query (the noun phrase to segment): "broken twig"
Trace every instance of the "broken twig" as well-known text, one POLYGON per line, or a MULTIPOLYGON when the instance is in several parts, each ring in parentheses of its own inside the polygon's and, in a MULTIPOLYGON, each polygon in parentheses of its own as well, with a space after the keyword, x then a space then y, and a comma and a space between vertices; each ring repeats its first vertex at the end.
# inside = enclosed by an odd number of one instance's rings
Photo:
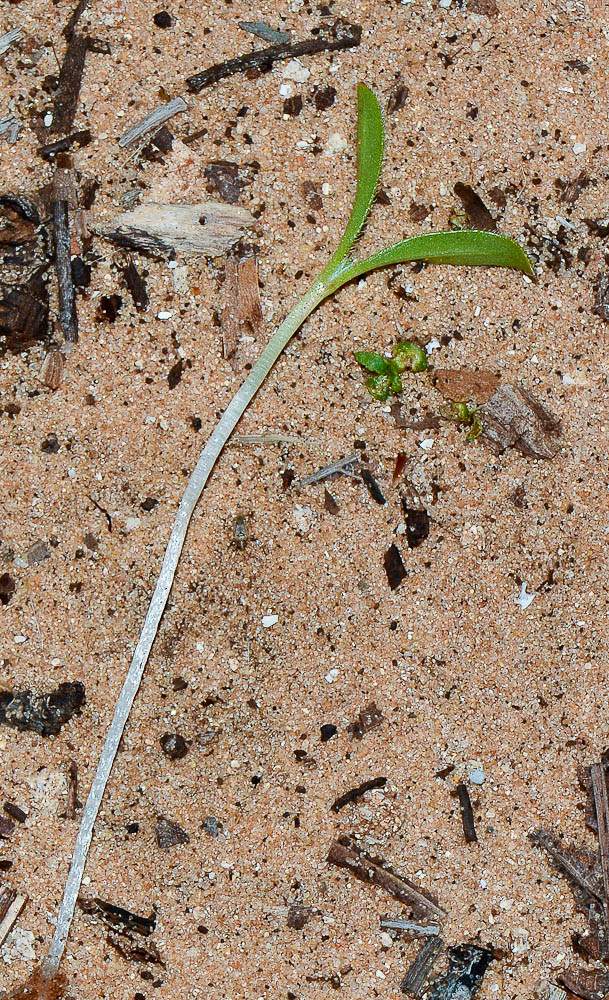
POLYGON ((459 783, 455 790, 459 800, 463 830, 465 839, 468 843, 477 842, 477 837, 472 806, 468 788, 464 783, 459 783))
POLYGON ((333 26, 330 35, 322 35, 294 43, 290 42, 251 52, 212 66, 205 70, 188 78, 186 82, 191 91, 197 93, 206 87, 217 83, 221 80, 237 73, 244 73, 251 69, 269 70, 276 61, 298 58, 302 56, 327 51, 335 51, 347 49, 359 45, 361 40, 361 27, 339 19, 333 26))
POLYGON ((188 106, 182 97, 177 97, 160 107, 154 110, 124 133, 118 140, 119 148, 127 148, 134 144, 143 136, 159 127, 177 114, 188 110, 188 106))
POLYGON ((333 812, 337 813, 346 805, 362 797, 366 792, 377 789, 384 788, 387 782, 387 777, 379 777, 370 779, 351 789, 336 799, 330 808, 333 812))
POLYGON ((432 897, 405 877, 394 872, 383 859, 373 858, 355 846, 349 837, 345 837, 332 843, 327 859, 329 863, 346 869, 360 881, 379 886, 396 898, 410 907, 416 917, 433 917, 440 920, 445 918, 446 913, 432 897))
POLYGON ((444 941, 438 936, 429 938, 421 948, 403 979, 400 987, 402 992, 418 1000, 423 995, 423 989, 436 961, 444 947, 444 941))

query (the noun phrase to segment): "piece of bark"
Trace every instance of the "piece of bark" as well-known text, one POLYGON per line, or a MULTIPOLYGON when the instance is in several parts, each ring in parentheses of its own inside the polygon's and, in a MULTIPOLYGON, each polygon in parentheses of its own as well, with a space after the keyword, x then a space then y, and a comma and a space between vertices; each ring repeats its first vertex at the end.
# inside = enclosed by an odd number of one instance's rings
POLYGON ((479 411, 483 429, 481 437, 498 455, 510 447, 516 448, 527 457, 547 459, 553 458, 559 449, 560 421, 542 405, 536 397, 522 386, 506 384, 500 386, 488 400, 481 406, 479 411))
POLYGON ((75 293, 72 279, 70 222, 67 201, 59 200, 54 203, 53 217, 55 237, 55 268, 58 286, 59 314, 59 323, 67 343, 75 343, 78 339, 78 326, 75 301, 75 293))
MULTIPOLYGON (((243 335, 247 332, 257 334, 263 319, 259 293, 257 266, 257 258, 253 256, 236 259, 231 257, 227 260, 225 281, 223 293, 227 301, 222 311, 221 320, 223 335, 223 356, 230 360, 236 353, 243 335)), ((242 359, 236 359, 237 364, 242 359)))
POLYGON ((0 691, 0 722, 19 730, 35 732, 42 736, 57 735, 65 724, 76 714, 80 714, 85 701, 85 688, 81 682, 64 682, 48 694, 35 695, 30 690, 12 691, 0 691))
POLYGON ((6 349, 15 353, 19 353, 36 342, 48 340, 49 332, 49 298, 46 274, 47 270, 46 266, 41 266, 24 285, 9 289, 3 288, 4 297, 0 301, 0 335, 4 336, 6 349))
POLYGON ((329 491, 324 487, 324 507, 327 512, 333 515, 337 515, 339 513, 340 509, 339 505, 335 499, 329 491))
POLYGON ((403 510, 406 517, 406 535, 408 547, 412 549, 418 547, 428 538, 429 534, 430 520, 428 512, 423 508, 410 508, 403 500, 402 504, 403 510))
POLYGON ((491 371, 462 368, 460 369, 435 369, 432 374, 432 381, 438 392, 447 399, 457 402, 473 401, 480 405, 488 400, 500 385, 500 378, 491 371))
POLYGON ((384 717, 378 708, 375 702, 373 701, 363 709, 360 712, 355 722, 349 724, 347 730, 354 736, 360 739, 367 733, 381 725, 384 720, 384 717))
POLYGON ((288 908, 287 923, 288 927, 299 930, 303 928, 312 916, 312 908, 299 904, 293 904, 288 908))
POLYGON ((40 378, 44 385, 53 390, 58 389, 62 381, 65 364, 64 356, 60 351, 52 350, 47 353, 41 367, 40 378))
POLYGON ((123 269, 123 277, 126 285, 132 297, 135 307, 140 311, 145 310, 149 304, 149 298, 146 283, 133 260, 129 259, 128 263, 123 269))
POLYGON ((471 800, 467 786, 463 783, 459 783, 455 790, 459 800, 463 832, 466 842, 470 843, 477 842, 478 838, 476 833, 474 817, 471 800))
POLYGON ((90 39, 86 36, 72 33, 67 45, 66 51, 60 68, 59 81, 54 102, 53 120, 49 130, 53 133, 68 133, 72 128, 77 108, 85 65, 86 56, 90 46, 90 39))
POLYGON ((158 128, 177 114, 188 110, 188 106, 182 97, 177 97, 151 112, 125 132, 118 140, 119 147, 123 149, 128 148, 150 132, 158 128))
POLYGON ((609 322, 609 274, 605 273, 598 276, 596 283, 595 294, 595 302, 592 312, 606 322, 609 322))
POLYGON ((388 583, 391 590, 396 590, 407 575, 407 572, 405 567, 398 547, 394 542, 384 554, 383 561, 388 583))
POLYGON ((97 231, 108 239, 120 246, 163 257, 173 251, 196 254, 213 257, 226 253, 242 238, 246 229, 254 223, 253 217, 244 208, 213 202, 202 202, 190 205, 146 203, 117 217, 108 225, 97 224, 97 231))
POLYGON ((228 76, 253 70, 265 71, 270 69, 276 61, 298 58, 302 56, 327 51, 339 51, 359 45, 361 40, 361 27, 339 19, 330 28, 329 32, 298 42, 290 42, 251 52, 212 66, 207 69, 188 78, 186 82, 190 90, 197 93, 206 87, 217 83, 228 76))
POLYGON ((425 985, 444 947, 444 941, 438 936, 431 936, 422 946, 403 979, 400 988, 403 993, 417 1000, 423 996, 425 985))
POLYGON ((331 807, 332 812, 338 813, 345 805, 356 801, 368 791, 386 787, 387 777, 378 777, 363 782, 359 785, 349 790, 334 801, 331 807))
POLYGON ((15 827, 13 820, 9 818, 4 816, 0 816, 0 839, 9 839, 14 831, 15 827))
POLYGON ((454 946, 448 949, 449 967, 448 972, 435 981, 428 1000, 469 1000, 477 991, 493 957, 491 950, 468 944, 454 946))
POLYGON ((490 231, 495 231, 497 227, 496 221, 487 207, 481 198, 473 189, 470 185, 458 181, 454 186, 454 192, 459 198, 463 206, 470 227, 477 230, 490 231))
POLYGON ((567 970, 558 975, 558 980, 571 993, 583 1000, 605 1000, 609 994, 609 973, 602 970, 567 970))
POLYGON ((415 917, 445 919, 446 912, 439 906, 435 898, 405 877, 394 872, 383 859, 372 857, 355 846, 354 842, 349 837, 342 837, 331 845, 327 859, 329 863, 348 870, 354 877, 365 883, 378 886, 409 907, 415 917))
POLYGON ((155 833, 158 846, 162 849, 167 849, 179 845, 185 844, 190 842, 189 834, 176 822, 165 817, 160 817, 155 826, 155 833))
POLYGON ((27 819, 28 813, 18 805, 9 801, 4 803, 4 809, 10 817, 23 824, 27 819))
POLYGON ((75 145, 82 147, 89 145, 93 140, 93 135, 89 129, 74 131, 68 135, 57 140, 39 147, 37 151, 39 156, 46 160, 52 160, 57 154, 68 152, 75 145))

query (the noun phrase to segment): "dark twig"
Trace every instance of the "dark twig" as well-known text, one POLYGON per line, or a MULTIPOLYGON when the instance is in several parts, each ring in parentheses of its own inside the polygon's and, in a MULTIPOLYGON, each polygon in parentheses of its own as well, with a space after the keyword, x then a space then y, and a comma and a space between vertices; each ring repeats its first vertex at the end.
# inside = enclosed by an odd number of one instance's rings
POLYGON ((465 838, 468 843, 477 842, 477 837, 472 806, 468 788, 464 783, 459 783, 456 788, 456 794, 459 800, 463 830, 465 838))
POLYGON ((68 205, 66 201, 59 200, 54 203, 53 215, 55 232, 55 267, 58 283, 59 313, 59 322, 66 341, 74 344, 78 339, 78 328, 71 265, 71 243, 68 205))
POLYGON ((438 936, 429 938, 421 948, 406 974, 401 984, 401 991, 417 1000, 423 993, 423 989, 436 961, 444 947, 444 941, 438 936))
POLYGON ((37 152, 44 160, 52 160, 57 154, 67 152, 74 144, 83 147, 92 142, 93 136, 89 129, 85 129, 74 132, 51 143, 49 143, 38 148, 37 152))
POLYGON ((363 882, 379 886, 396 898, 410 907, 416 917, 443 919, 446 915, 444 910, 422 889, 405 877, 394 872, 383 859, 373 858, 355 846, 349 837, 345 837, 332 843, 327 859, 329 863, 346 869, 355 877, 363 882))
POLYGON ((555 836, 548 831, 541 830, 530 833, 529 838, 534 845, 545 850, 557 868, 588 895, 602 903, 604 894, 603 887, 584 863, 574 855, 563 850, 555 836))
POLYGON ((331 806, 331 810, 337 813, 346 805, 359 799, 368 791, 385 787, 387 781, 387 777, 379 777, 367 780, 338 797, 331 806))
POLYGON ((344 21, 337 21, 333 28, 333 33, 330 37, 321 35, 299 42, 282 44, 251 52, 212 66, 205 70, 188 78, 186 82, 190 90, 197 93, 206 87, 217 83, 228 76, 254 69, 265 70, 270 69, 275 62, 321 52, 343 50, 359 45, 361 38, 361 27, 344 21))

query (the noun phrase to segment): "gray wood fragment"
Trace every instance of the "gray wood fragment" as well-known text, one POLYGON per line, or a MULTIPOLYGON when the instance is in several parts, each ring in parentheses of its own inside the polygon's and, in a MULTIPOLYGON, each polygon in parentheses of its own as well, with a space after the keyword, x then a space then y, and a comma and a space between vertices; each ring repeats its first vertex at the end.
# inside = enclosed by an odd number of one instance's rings
POLYGON ((5 137, 9 143, 13 143, 17 140, 21 124, 12 113, 0 120, 0 136, 5 137))
POLYGON ((560 421, 542 405, 536 397, 522 386, 506 384, 500 386, 479 410, 483 428, 481 438, 498 454, 511 447, 517 448, 524 455, 528 457, 550 459, 556 455, 559 447, 558 439, 561 428, 560 421))
POLYGON ((380 923, 382 929, 400 930, 408 936, 417 937, 429 937, 438 936, 440 932, 440 925, 437 923, 422 923, 417 921, 399 918, 383 918, 380 923))
POLYGON ((143 136, 156 129, 178 113, 188 110, 188 106, 182 97, 177 97, 164 105, 154 110, 144 118, 135 124, 119 138, 118 145, 122 148, 127 148, 132 145, 143 136))
POLYGON ((106 226, 100 225, 96 227, 99 233, 120 246, 162 256, 173 250, 213 257, 224 253, 236 244, 255 219, 242 207, 209 201, 188 205, 147 202, 128 212, 123 213, 106 226))
POLYGON ((422 996, 425 985, 436 961, 444 947, 444 941, 438 936, 428 938, 422 947, 408 970, 401 984, 401 991, 416 1000, 422 996))
POLYGON ((10 30, 6 33, 0 36, 0 55, 1 55, 8 51, 12 46, 20 37, 24 29, 21 25, 10 30))

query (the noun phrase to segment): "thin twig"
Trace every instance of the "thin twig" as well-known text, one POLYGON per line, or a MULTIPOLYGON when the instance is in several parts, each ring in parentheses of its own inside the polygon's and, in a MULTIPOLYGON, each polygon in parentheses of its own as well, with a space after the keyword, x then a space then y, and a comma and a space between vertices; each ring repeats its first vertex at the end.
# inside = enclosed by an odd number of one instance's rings
POLYGON ((74 344, 78 339, 78 330, 74 288, 71 269, 71 242, 68 205, 66 201, 59 200, 54 203, 55 255, 55 267, 58 283, 59 313, 59 322, 66 341, 74 344))
POLYGON ((335 37, 320 36, 293 43, 290 42, 251 52, 212 66, 205 70, 188 78, 186 82, 190 90, 197 93, 206 87, 216 83, 228 76, 254 69, 266 69, 271 67, 275 62, 321 52, 342 50, 359 45, 361 38, 361 26, 339 21, 335 27, 335 37))
POLYGON ((605 916, 605 923, 609 927, 609 799, 607 787, 607 775, 605 769, 601 763, 596 763, 591 766, 590 770, 598 827, 599 848, 604 890, 603 908, 605 916))
POLYGON ((323 468, 301 480, 299 485, 301 489, 322 481, 338 473, 356 478, 353 467, 359 462, 359 455, 355 453, 323 467, 323 468))
POLYGON ((133 144, 144 135, 160 126, 177 114, 187 110, 188 106, 182 97, 177 97, 164 105, 152 111, 144 118, 135 124, 119 138, 118 145, 122 148, 127 148, 133 144))

